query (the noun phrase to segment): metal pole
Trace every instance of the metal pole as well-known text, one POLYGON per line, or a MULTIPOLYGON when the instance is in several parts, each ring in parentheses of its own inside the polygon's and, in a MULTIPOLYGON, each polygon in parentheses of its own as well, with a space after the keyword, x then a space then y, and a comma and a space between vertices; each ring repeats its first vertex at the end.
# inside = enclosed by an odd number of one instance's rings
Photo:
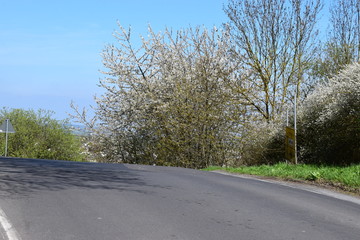
POLYGON ((5 131, 6 135, 5 150, 5 158, 7 156, 7 152, 8 142, 8 131, 9 119, 6 119, 6 133, 5 131))
POLYGON ((294 101, 294 132, 295 138, 294 140, 295 156, 294 155, 295 164, 298 164, 297 157, 297 92, 296 90, 294 101))

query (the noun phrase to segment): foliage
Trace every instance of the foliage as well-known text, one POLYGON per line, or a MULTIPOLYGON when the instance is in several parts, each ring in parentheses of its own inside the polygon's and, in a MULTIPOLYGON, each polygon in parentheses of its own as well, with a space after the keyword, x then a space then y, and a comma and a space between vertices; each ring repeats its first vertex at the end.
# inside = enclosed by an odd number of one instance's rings
POLYGON ((284 140, 285 136, 284 131, 279 131, 279 129, 283 129, 283 125, 281 119, 278 119, 271 122, 266 122, 262 121, 255 124, 249 124, 244 131, 244 136, 241 142, 241 161, 238 162, 238 165, 251 165, 272 164, 283 161, 285 153, 284 144, 284 140))
MULTIPOLYGON (((98 125, 92 128, 94 146, 98 146, 98 157, 106 161, 139 163, 168 165, 199 168, 213 164, 226 164, 226 161, 236 161, 238 154, 239 144, 237 140, 243 108, 237 97, 231 94, 231 89, 237 64, 228 60, 229 40, 228 33, 220 31, 215 28, 211 30, 197 28, 184 30, 174 33, 169 30, 155 34, 149 26, 148 39, 142 38, 142 44, 137 50, 134 46, 131 36, 131 30, 126 30, 119 25, 120 30, 114 34, 119 46, 110 45, 106 47, 103 53, 103 62, 108 71, 103 73, 108 76, 99 83, 105 90, 105 94, 96 100, 97 104, 96 110, 98 125)), ((83 122, 87 119, 77 108, 73 106, 79 120, 83 122)))
MULTIPOLYGON (((302 163, 324 165, 348 165, 360 163, 360 130, 359 126, 360 112, 360 65, 357 63, 350 65, 328 81, 318 85, 314 90, 298 107, 297 128, 297 139, 298 161, 302 163)), ((283 161, 284 153, 284 126, 280 124, 276 125, 267 124, 262 131, 268 133, 261 144, 252 141, 253 148, 258 150, 257 154, 251 155, 257 158, 251 162, 256 163, 274 163, 283 161)), ((316 178, 316 174, 314 174, 308 178, 316 178)), ((290 116, 290 122, 293 122, 293 116, 290 116)))
POLYGON ((360 64, 352 64, 331 79, 326 83, 319 85, 316 89, 306 100, 299 110, 299 122, 298 141, 300 153, 300 159, 306 163, 314 163, 344 165, 348 165, 352 163, 360 163, 359 149, 360 135, 359 123, 360 115, 360 64))
POLYGON ((279 177, 279 178, 288 179, 301 180, 316 181, 322 183, 328 184, 339 187, 359 193, 360 181, 360 165, 354 165, 346 167, 323 166, 315 165, 309 165, 303 164, 295 165, 291 165, 283 163, 279 163, 274 165, 267 165, 244 167, 246 166, 235 168, 210 167, 204 170, 212 171, 217 170, 224 170, 229 172, 262 176, 279 177))
MULTIPOLYGON (((80 161, 84 160, 81 154, 81 144, 80 139, 73 135, 68 127, 66 127, 66 121, 62 121, 62 122, 52 119, 52 112, 43 110, 36 112, 32 110, 12 109, 11 110, 4 108, 0 111, 0 121, 2 122, 9 118, 16 132, 8 135, 8 156, 14 157, 29 158, 54 159, 80 161)), ((3 140, 0 144, 0 152, 4 153, 5 135, 3 132, 3 140)))

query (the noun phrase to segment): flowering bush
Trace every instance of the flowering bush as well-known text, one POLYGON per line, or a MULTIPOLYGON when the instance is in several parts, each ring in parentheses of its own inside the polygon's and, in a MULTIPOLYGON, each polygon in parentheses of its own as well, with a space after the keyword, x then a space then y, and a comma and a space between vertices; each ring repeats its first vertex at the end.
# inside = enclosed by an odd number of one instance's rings
POLYGON ((263 121, 256 122, 256 124, 252 123, 244 128, 244 136, 241 140, 241 161, 236 164, 238 165, 251 165, 272 164, 283 161, 285 153, 284 144, 284 140, 285 134, 283 130, 284 128, 281 119, 277 119, 271 122, 263 121))
MULTIPOLYGON (((173 33, 170 29, 156 34, 149 26, 148 37, 143 39, 141 44, 137 49, 132 40, 131 30, 126 30, 119 24, 120 31, 114 33, 118 45, 108 45, 102 54, 105 71, 105 78, 100 81, 100 85, 105 90, 104 94, 96 99, 96 118, 98 125, 92 128, 92 145, 97 158, 105 161, 178 166, 197 168, 201 168, 211 165, 225 165, 229 160, 238 157, 238 142, 236 138, 243 106, 239 104, 239 99, 233 96, 231 90, 236 82, 232 80, 238 67, 236 62, 229 61, 229 51, 230 41, 228 33, 215 29, 209 30, 200 28, 192 29, 187 29, 173 33)), ((81 113, 77 111, 78 119, 85 119, 81 113)))
POLYGON ((354 63, 346 68, 337 75, 324 84, 319 85, 314 91, 305 101, 299 109, 298 138, 299 154, 300 160, 306 163, 343 165, 360 162, 359 154, 360 132, 360 126, 359 122, 360 116, 360 64, 354 63))

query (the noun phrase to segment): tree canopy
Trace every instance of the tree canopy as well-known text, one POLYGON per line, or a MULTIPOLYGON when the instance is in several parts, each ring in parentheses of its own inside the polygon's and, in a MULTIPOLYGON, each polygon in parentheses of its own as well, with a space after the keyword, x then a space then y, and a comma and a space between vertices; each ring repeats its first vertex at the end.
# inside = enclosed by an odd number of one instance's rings
POLYGON ((100 152, 109 160, 115 161, 158 164, 191 167, 203 167, 213 164, 223 164, 236 156, 229 156, 234 153, 237 134, 243 109, 238 99, 231 94, 231 82, 238 66, 228 61, 230 57, 228 50, 230 42, 228 33, 220 31, 215 28, 211 30, 198 28, 179 31, 174 33, 169 30, 157 34, 149 27, 149 39, 142 39, 142 46, 135 50, 131 37, 131 29, 127 30, 119 25, 120 30, 115 35, 118 42, 118 46, 108 44, 103 53, 104 64, 108 71, 103 73, 109 76, 101 80, 100 84, 106 91, 102 97, 96 99, 97 103, 96 113, 99 123, 97 127, 98 142, 103 142, 106 147, 100 152))
POLYGON ((238 86, 236 93, 242 96, 248 105, 262 118, 270 122, 283 112, 286 105, 296 93, 299 96, 308 83, 306 78, 317 47, 316 40, 317 32, 315 28, 322 5, 321 0, 294 0, 290 1, 284 0, 230 0, 224 9, 230 21, 224 25, 229 30, 233 45, 231 51, 234 57, 233 61, 237 62, 242 66, 243 78, 237 78, 238 86))

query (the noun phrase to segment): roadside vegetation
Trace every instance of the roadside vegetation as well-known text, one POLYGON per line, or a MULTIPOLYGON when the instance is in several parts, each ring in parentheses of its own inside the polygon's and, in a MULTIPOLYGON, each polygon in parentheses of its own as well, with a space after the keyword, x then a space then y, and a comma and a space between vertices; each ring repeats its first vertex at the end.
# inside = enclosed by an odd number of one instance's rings
MULTIPOLYGON (((360 7, 357 0, 333 0, 330 7, 327 39, 319 40, 319 17, 323 10, 323 0, 229 0, 223 9, 229 20, 221 26, 210 29, 203 27, 188 28, 177 31, 167 29, 157 33, 149 26, 147 35, 135 40, 130 29, 118 24, 118 31, 114 32, 115 43, 105 46, 103 51, 104 77, 99 82, 105 93, 95 99, 95 117, 87 118, 86 108, 80 109, 73 103, 73 119, 85 126, 89 132, 87 150, 90 158, 100 162, 113 162, 175 166, 201 169, 211 166, 230 166, 239 169, 253 169, 251 174, 268 175, 273 174, 279 177, 328 182, 351 188, 359 188, 360 140, 360 7), (293 108, 297 99, 297 140, 298 166, 283 164, 285 153, 285 128, 288 110, 293 108)), ((294 114, 289 111, 289 127, 294 127, 294 114)))
MULTIPOLYGON (((9 119, 15 129, 15 133, 8 133, 8 156, 12 157, 45 159, 62 160, 81 161, 85 160, 82 151, 82 146, 81 139, 73 134, 69 126, 67 121, 59 121, 52 118, 53 112, 44 110, 40 110, 36 112, 32 110, 12 109, 4 108, 0 110, 0 120, 1 124, 5 119, 9 119)), ((0 155, 4 156, 5 148, 5 133, 1 133, 0 150, 0 155)))
POLYGON ((231 167, 219 167, 213 166, 203 169, 207 171, 224 171, 232 173, 254 175, 268 177, 272 177, 287 180, 294 180, 312 182, 324 186, 332 187, 360 195, 360 165, 354 165, 346 167, 330 166, 324 166, 300 164, 296 165, 281 163, 273 165, 245 166, 235 168, 231 167))

